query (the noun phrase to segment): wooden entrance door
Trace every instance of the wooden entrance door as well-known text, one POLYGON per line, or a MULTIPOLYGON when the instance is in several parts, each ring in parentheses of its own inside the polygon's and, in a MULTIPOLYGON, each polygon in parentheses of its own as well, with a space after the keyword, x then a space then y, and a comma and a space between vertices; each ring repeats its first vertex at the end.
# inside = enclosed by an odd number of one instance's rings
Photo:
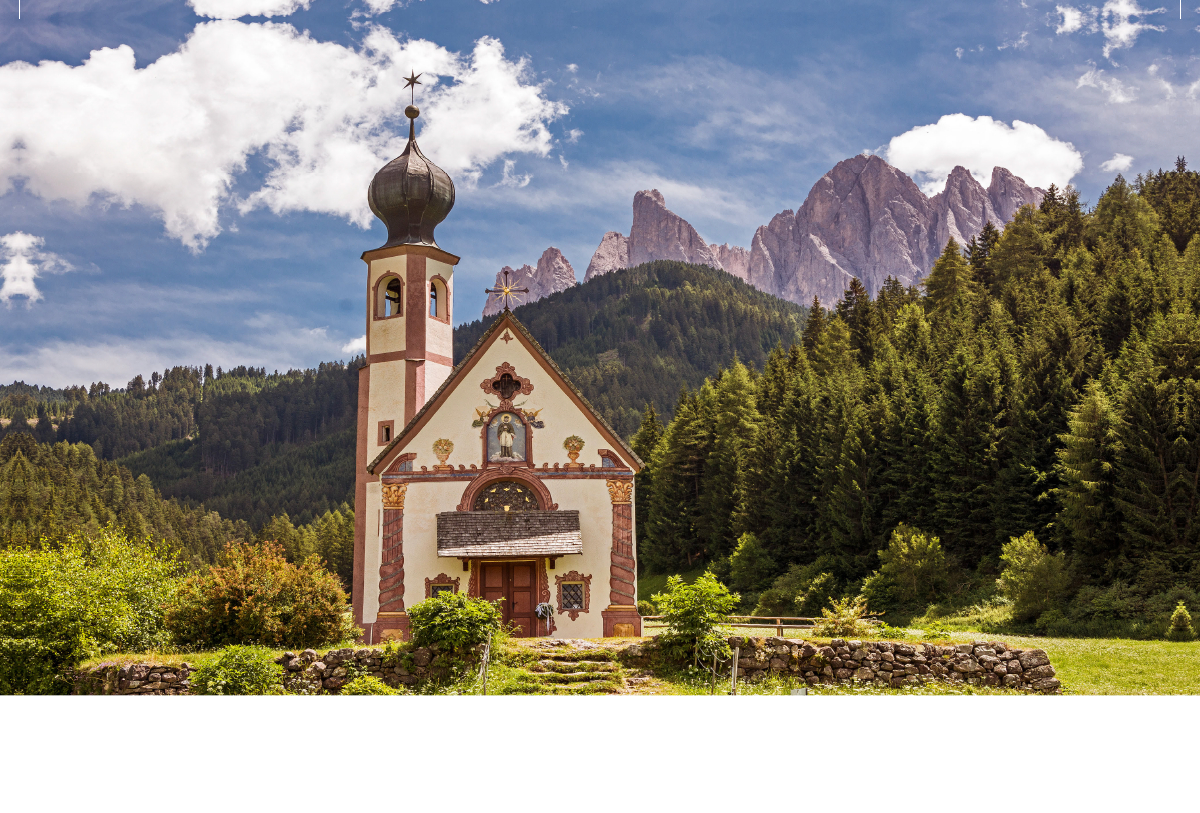
POLYGON ((501 604, 504 624, 513 624, 514 634, 518 637, 533 637, 540 634, 535 610, 536 602, 536 583, 535 562, 499 562, 482 564, 482 597, 491 601, 505 599, 501 604))

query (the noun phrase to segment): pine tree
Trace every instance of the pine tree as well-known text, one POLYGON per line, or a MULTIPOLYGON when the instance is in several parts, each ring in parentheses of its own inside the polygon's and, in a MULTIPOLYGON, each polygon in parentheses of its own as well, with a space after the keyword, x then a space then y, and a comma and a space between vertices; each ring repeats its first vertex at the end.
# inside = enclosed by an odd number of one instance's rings
MULTIPOLYGON (((631 443, 632 448, 643 462, 643 468, 635 477, 635 525, 637 538, 645 545, 644 535, 648 533, 649 525, 648 519, 654 492, 654 471, 651 465, 654 453, 663 435, 664 428, 652 404, 645 404, 641 424, 631 443)), ((639 560, 639 566, 644 566, 639 560)))
POLYGON ((1068 432, 1061 436, 1062 448, 1058 450, 1058 473, 1062 484, 1056 492, 1061 509, 1057 518, 1062 539, 1079 555, 1082 574, 1092 580, 1098 580, 1120 551, 1121 514, 1115 503, 1115 464, 1118 444, 1117 431, 1118 417, 1098 381, 1089 384, 1081 403, 1071 412, 1068 432))
POLYGON ((950 237, 944 250, 923 283, 927 296, 927 302, 934 316, 941 319, 953 318, 972 305, 980 292, 963 257, 958 244, 954 239, 950 237))
POLYGON ((821 340, 827 321, 826 315, 818 297, 814 297, 803 332, 803 348, 811 354, 821 340))

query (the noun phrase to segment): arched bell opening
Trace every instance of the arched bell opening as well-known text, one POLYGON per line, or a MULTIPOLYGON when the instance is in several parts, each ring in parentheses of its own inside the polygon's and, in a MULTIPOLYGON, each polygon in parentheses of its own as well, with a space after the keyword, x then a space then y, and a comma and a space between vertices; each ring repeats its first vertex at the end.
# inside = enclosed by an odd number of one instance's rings
POLYGON ((389 275, 382 278, 377 285, 376 308, 376 318, 389 318, 403 315, 403 283, 399 277, 393 275, 389 275))

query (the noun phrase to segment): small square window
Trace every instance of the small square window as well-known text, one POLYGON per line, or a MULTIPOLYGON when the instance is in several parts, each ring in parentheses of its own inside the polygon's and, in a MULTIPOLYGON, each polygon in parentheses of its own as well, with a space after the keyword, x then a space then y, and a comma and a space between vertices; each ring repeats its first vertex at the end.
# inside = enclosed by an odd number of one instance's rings
POLYGON ((584 586, 582 583, 564 583, 561 585, 562 603, 562 610, 583 610, 584 586))
POLYGON ((431 586, 430 593, 431 597, 435 597, 441 593, 454 593, 455 591, 454 585, 450 584, 436 584, 431 586))

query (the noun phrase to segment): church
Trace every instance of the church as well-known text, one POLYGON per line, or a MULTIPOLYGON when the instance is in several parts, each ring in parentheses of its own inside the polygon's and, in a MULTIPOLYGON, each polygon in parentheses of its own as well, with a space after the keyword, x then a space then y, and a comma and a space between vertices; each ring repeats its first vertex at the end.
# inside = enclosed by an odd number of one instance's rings
POLYGON ((505 307, 474 348, 456 363, 453 357, 454 269, 460 258, 437 246, 433 231, 454 207, 454 185, 449 176, 421 153, 415 135, 416 106, 405 108, 411 127, 406 150, 377 173, 367 192, 371 209, 387 227, 387 243, 366 253, 366 364, 360 369, 357 428, 353 610, 367 644, 410 635, 406 608, 444 590, 499 601, 504 620, 518 635, 581 638, 641 635, 641 620, 636 608, 636 543, 634 533, 634 477, 643 464, 620 436, 611 429, 510 311, 512 292, 507 286, 497 291, 505 307))

